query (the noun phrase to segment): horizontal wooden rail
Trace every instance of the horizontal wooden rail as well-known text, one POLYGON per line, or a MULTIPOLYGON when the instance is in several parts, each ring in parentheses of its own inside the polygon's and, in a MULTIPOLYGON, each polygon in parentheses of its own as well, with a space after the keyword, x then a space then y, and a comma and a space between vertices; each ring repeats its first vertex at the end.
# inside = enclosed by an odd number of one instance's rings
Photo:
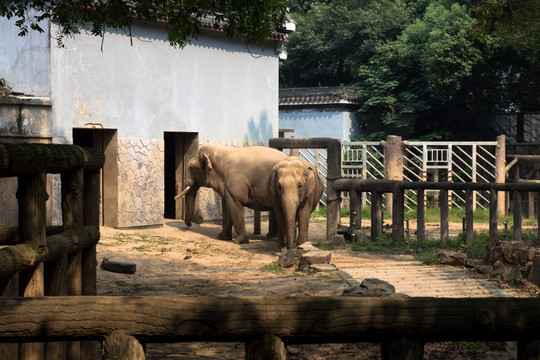
POLYGON ((0 279, 6 278, 11 276, 18 272, 30 269, 40 263, 56 260, 65 254, 70 255, 78 251, 97 244, 100 237, 98 228, 94 226, 85 226, 81 237, 77 232, 70 230, 60 234, 52 235, 46 238, 46 247, 26 243, 10 246, 0 249, 0 279))
POLYGON ((339 179, 334 182, 334 189, 341 191, 348 191, 352 190, 361 191, 370 191, 375 190, 381 192, 391 192, 397 190, 403 190, 408 189, 415 190, 419 189, 434 190, 439 190, 443 189, 450 190, 469 190, 486 191, 490 190, 501 191, 540 191, 540 184, 530 183, 481 183, 477 182, 471 183, 445 182, 414 182, 387 180, 370 180, 348 179, 339 179))
POLYGON ((0 298, 0 342, 75 339, 102 339, 117 329, 144 342, 183 341, 244 341, 261 334, 273 334, 290 343, 369 342, 383 342, 390 338, 405 337, 416 338, 426 342, 437 341, 511 341, 540 336, 540 298, 366 298, 342 297, 197 297, 163 296, 127 297, 59 296, 35 298, 0 298))
MULTIPOLYGON (((0 245, 14 245, 19 243, 19 231, 17 226, 0 226, 0 245)), ((46 226, 46 235, 49 236, 61 233, 63 232, 63 226, 46 226)))
POLYGON ((89 170, 98 170, 104 165, 104 155, 101 150, 92 148, 85 148, 74 145, 47 144, 27 143, 20 144, 0 143, 0 177, 21 176, 29 175, 44 171, 48 173, 58 173, 70 171, 82 168, 89 170))

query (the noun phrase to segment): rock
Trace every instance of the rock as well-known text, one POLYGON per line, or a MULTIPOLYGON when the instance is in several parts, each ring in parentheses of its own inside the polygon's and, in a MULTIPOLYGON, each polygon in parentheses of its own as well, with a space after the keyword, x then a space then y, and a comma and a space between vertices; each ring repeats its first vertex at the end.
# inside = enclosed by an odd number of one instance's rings
POLYGON ((383 292, 391 293, 395 293, 395 287, 389 283, 385 281, 377 279, 364 279, 361 284, 361 288, 362 287, 369 289, 379 289, 383 292))
POLYGON ((539 286, 540 286, 540 255, 535 255, 532 261, 532 266, 528 275, 527 280, 533 284, 539 286))
POLYGON ((395 287, 387 282, 382 280, 376 279, 364 279, 361 285, 359 286, 346 289, 342 294, 342 296, 365 297, 409 297, 404 294, 399 294, 395 293, 395 287))
POLYGON ((493 270, 493 266, 489 264, 483 264, 479 266, 478 269, 479 272, 488 276, 491 275, 491 274, 493 270))
POLYGON ((278 259, 277 264, 282 267, 286 268, 298 265, 300 263, 300 259, 302 255, 303 251, 302 249, 291 249, 281 253, 278 259))
POLYGON ((319 249, 312 245, 311 242, 308 241, 298 246, 297 248, 303 250, 304 252, 311 251, 318 251, 319 249))
POLYGON ((509 264, 505 265, 501 265, 494 267, 493 271, 491 275, 492 277, 496 277, 508 282, 512 281, 517 282, 523 278, 521 271, 521 267, 518 265, 509 264))
POLYGON ((463 253, 448 251, 442 250, 438 250, 435 254, 436 259, 441 263, 439 264, 448 265, 454 265, 452 266, 461 265, 467 265, 467 254, 463 253))
POLYGON ((500 244, 497 244, 491 251, 489 254, 489 261, 493 264, 497 261, 503 256, 502 254, 502 250, 500 246, 500 244))
POLYGON ((331 252, 318 250, 309 251, 302 254, 300 259, 299 268, 300 270, 304 270, 308 268, 312 265, 323 264, 330 264, 331 260, 332 254, 331 252))
POLYGON ((353 241, 363 241, 369 239, 369 238, 366 233, 363 229, 356 229, 353 234, 354 238, 353 241))
POLYGON ((310 268, 318 272, 333 272, 338 271, 338 269, 335 265, 331 264, 324 264, 322 265, 311 265, 310 268))
POLYGON ((334 237, 333 241, 333 245, 336 247, 344 247, 348 244, 347 243, 344 236, 345 235, 337 234, 334 237))
POLYGON ((502 242, 500 246, 503 255, 507 263, 512 264, 519 265, 524 264, 528 261, 531 261, 534 256, 535 250, 534 248, 526 246, 522 244, 513 244, 505 242, 502 242))

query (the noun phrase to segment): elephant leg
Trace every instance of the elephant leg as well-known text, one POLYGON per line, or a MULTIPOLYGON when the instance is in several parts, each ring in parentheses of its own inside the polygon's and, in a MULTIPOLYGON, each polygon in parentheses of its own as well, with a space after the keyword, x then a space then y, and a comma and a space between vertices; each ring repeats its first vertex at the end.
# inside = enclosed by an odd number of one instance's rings
POLYGON ((305 243, 308 239, 308 231, 311 211, 310 210, 310 206, 306 205, 298 210, 297 216, 298 222, 298 230, 297 245, 305 243))
POLYGON ((275 212, 273 211, 269 211, 269 231, 266 236, 269 238, 274 237, 276 237, 278 234, 278 226, 275 212))
POLYGON ((247 235, 245 223, 245 219, 244 206, 240 202, 236 201, 228 195, 227 202, 228 208, 230 211, 230 218, 235 231, 238 235, 235 237, 233 237, 233 242, 239 244, 245 244, 249 242, 247 235))
POLYGON ((222 199, 222 224, 223 230, 219 233, 217 238, 220 240, 232 240, 232 223, 230 215, 230 211, 227 206, 226 202, 222 199))

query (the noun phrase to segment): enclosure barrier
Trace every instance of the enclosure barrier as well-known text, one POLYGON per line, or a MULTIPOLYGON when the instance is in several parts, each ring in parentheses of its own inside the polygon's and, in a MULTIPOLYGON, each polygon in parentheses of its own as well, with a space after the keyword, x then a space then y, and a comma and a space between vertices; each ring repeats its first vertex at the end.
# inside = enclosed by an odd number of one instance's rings
MULTIPOLYGON (((514 240, 520 241, 522 228, 521 223, 521 192, 536 192, 540 194, 540 184, 536 183, 465 183, 443 182, 409 182, 386 180, 372 180, 338 179, 333 185, 336 192, 347 191, 351 193, 350 220, 352 230, 361 229, 362 224, 361 211, 361 192, 372 192, 371 219, 371 235, 373 239, 382 237, 382 204, 381 197, 382 193, 393 193, 392 209, 392 232, 394 241, 404 241, 404 191, 411 189, 417 190, 417 238, 420 242, 425 239, 425 233, 424 202, 425 190, 440 190, 441 234, 441 241, 446 242, 448 238, 448 191, 464 190, 466 195, 465 236, 467 245, 473 243, 473 191, 489 191, 490 197, 489 220, 489 230, 490 246, 497 242, 497 205, 498 191, 512 191, 514 196, 514 206, 513 210, 514 222, 514 240)), ((540 239, 540 225, 537 233, 540 239)), ((337 234, 337 227, 331 231, 337 234)), ((540 224, 540 211, 538 218, 540 224)))
MULTIPOLYGON (((103 152, 97 149, 83 148, 74 145, 26 144, 0 144, 0 177, 17 177, 18 228, 1 228, 0 237, 0 299, 8 301, 13 305, 2 309, 2 319, 13 319, 15 309, 26 303, 24 297, 96 295, 96 244, 99 239, 100 170, 104 162, 103 152), (46 224, 47 173, 61 173, 61 180, 63 233, 47 236, 46 224)), ((8 360, 17 359, 97 359, 99 354, 99 343, 94 342, 12 343, 0 344, 0 358, 8 360)), ((65 309, 48 312, 48 316, 56 316, 65 309)), ((8 330, 2 331, 3 335, 10 334, 8 330)))
POLYGON ((424 344, 428 342, 451 341, 518 341, 518 359, 538 359, 540 355, 540 298, 367 298, 345 297, 207 297, 155 296, 133 297, 118 296, 100 297, 53 297, 20 299, 12 298, 0 298, 0 341, 51 341, 104 339, 105 354, 115 354, 113 359, 144 359, 144 350, 140 343, 205 341, 226 342, 237 341, 246 343, 246 352, 251 355, 259 350, 258 357, 246 355, 246 359, 285 359, 283 343, 340 343, 381 342, 382 359, 422 359, 424 344))

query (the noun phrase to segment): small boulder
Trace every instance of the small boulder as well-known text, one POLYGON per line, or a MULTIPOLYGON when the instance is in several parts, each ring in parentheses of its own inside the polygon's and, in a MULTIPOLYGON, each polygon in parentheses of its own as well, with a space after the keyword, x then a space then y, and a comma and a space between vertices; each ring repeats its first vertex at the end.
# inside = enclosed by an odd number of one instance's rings
POLYGON ((289 250, 282 252, 279 257, 277 263, 280 266, 286 268, 294 266, 296 266, 300 261, 303 251, 302 249, 289 249, 289 250))
POLYGON ((315 250, 313 251, 309 251, 301 255, 299 267, 300 270, 304 270, 308 268, 312 265, 325 264, 330 264, 332 255, 332 253, 328 251, 315 250))
POLYGON ((458 252, 447 251, 443 250, 438 250, 435 254, 436 259, 438 260, 440 264, 447 265, 458 266, 463 265, 467 265, 467 254, 458 252))

